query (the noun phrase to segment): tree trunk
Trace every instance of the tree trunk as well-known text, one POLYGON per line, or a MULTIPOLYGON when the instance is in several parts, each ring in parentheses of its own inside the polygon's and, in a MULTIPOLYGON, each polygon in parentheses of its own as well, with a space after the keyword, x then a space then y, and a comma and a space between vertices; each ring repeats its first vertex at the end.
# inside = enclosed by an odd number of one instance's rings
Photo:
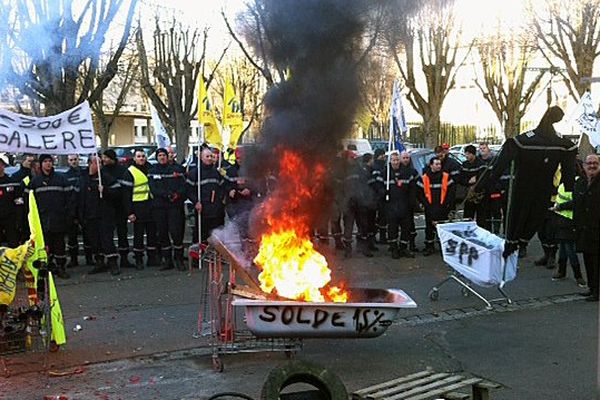
POLYGON ((506 139, 511 138, 517 136, 520 132, 521 116, 514 112, 507 112, 507 117, 504 122, 504 134, 506 139))
POLYGON ((425 147, 432 148, 439 144, 438 139, 441 125, 439 111, 437 113, 433 113, 430 115, 424 115, 423 131, 424 133, 425 147))
POLYGON ((190 135, 191 134, 190 121, 186 119, 179 119, 175 129, 175 133, 177 149, 177 162, 182 163, 187 155, 190 135))

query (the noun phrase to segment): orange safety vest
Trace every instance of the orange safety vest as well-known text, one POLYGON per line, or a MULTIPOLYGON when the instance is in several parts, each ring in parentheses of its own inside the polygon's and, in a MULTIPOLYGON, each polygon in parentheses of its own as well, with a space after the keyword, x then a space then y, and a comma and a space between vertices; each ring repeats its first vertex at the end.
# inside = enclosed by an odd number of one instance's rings
MULTIPOLYGON (((429 204, 432 204, 431 182, 429 176, 425 173, 422 177, 424 189, 424 193, 427 200, 429 204)), ((446 198, 449 180, 449 174, 446 172, 442 172, 442 183, 440 199, 440 204, 444 204, 446 198)))

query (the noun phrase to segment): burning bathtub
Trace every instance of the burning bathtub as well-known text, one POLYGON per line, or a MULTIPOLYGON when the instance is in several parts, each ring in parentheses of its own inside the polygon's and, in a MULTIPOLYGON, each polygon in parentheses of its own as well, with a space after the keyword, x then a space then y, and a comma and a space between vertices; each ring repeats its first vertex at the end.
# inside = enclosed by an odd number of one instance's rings
POLYGON ((349 290, 352 302, 342 303, 325 302, 321 303, 296 301, 282 301, 237 299, 232 302, 234 307, 245 307, 246 323, 249 330, 258 337, 331 338, 372 338, 381 335, 394 321, 400 309, 405 308, 416 308, 416 304, 405 292, 399 289, 375 289, 353 288, 349 290))

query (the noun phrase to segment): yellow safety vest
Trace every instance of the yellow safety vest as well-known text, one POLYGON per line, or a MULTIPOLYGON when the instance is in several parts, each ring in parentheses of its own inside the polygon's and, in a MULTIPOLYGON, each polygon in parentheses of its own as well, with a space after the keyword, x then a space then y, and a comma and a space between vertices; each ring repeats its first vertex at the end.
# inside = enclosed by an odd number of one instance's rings
MULTIPOLYGON (((564 186, 565 185, 561 184, 558 189, 556 200, 556 205, 559 206, 572 200, 573 196, 572 192, 566 192, 564 186)), ((555 211, 556 213, 565 217, 569 219, 573 219, 573 213, 572 209, 568 210, 555 211)))
POLYGON ((146 201, 152 198, 152 196, 148 182, 148 177, 141 171, 136 167, 132 165, 127 170, 132 174, 134 180, 133 185, 133 202, 139 202, 146 201))

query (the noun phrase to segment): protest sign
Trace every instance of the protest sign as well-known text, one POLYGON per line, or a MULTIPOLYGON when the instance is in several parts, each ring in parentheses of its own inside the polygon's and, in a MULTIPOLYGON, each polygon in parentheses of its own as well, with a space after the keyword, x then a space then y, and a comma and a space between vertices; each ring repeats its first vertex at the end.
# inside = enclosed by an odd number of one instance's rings
POLYGON ((477 285, 485 287, 499 285, 512 280, 516 277, 518 255, 514 253, 505 260, 502 256, 504 245, 504 240, 484 229, 477 226, 474 221, 468 222, 461 222, 438 224, 437 229, 444 261, 463 276, 477 285))
POLYGON ((65 154, 88 154, 96 152, 96 144, 91 113, 89 105, 87 101, 69 110, 53 116, 43 117, 35 117, 18 114, 4 110, 0 110, 0 152, 67 155, 65 154))
POLYGON ((581 113, 576 119, 582 131, 587 135, 593 147, 600 146, 600 121, 595 111, 590 93, 586 92, 581 98, 577 108, 581 108, 581 113))

